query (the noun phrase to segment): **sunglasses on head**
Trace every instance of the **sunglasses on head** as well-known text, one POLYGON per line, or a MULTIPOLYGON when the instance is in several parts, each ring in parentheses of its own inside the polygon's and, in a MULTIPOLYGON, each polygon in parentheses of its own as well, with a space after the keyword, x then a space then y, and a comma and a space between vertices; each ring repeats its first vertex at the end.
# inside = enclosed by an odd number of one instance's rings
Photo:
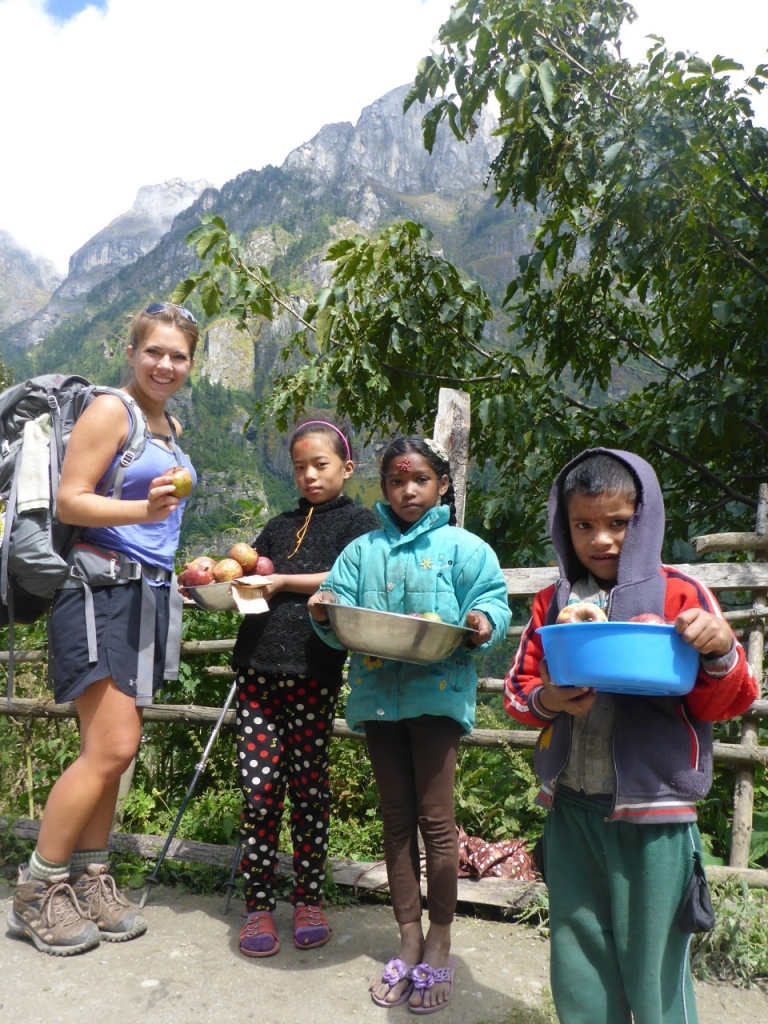
POLYGON ((194 326, 197 326, 198 321, 192 313, 184 307, 170 303, 160 302, 150 303, 144 310, 144 314, 155 315, 170 309, 175 310, 194 326))

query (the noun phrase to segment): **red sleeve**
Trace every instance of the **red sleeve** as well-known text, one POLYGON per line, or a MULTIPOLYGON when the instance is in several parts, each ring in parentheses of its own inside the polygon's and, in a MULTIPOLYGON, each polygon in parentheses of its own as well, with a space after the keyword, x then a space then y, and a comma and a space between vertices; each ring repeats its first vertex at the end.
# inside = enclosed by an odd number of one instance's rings
MULTIPOLYGON (((686 696, 685 700, 692 713, 701 721, 720 721, 735 717, 745 712, 759 695, 757 683, 748 663, 744 649, 734 636, 734 662, 726 672, 708 673, 706 660, 700 658, 700 667, 693 690, 686 696)), ((670 567, 664 567, 667 583, 665 606, 665 619, 673 623, 679 613, 691 607, 699 607, 721 618, 723 613, 713 593, 698 580, 670 567)))
POLYGON ((536 701, 536 693, 541 686, 539 665, 543 657, 543 649, 541 639, 536 629, 545 623, 547 610, 555 590, 553 585, 539 592, 534 598, 531 618, 525 628, 513 663, 505 678, 504 693, 505 710, 508 714, 524 724, 539 728, 551 722, 556 715, 547 715, 536 701))

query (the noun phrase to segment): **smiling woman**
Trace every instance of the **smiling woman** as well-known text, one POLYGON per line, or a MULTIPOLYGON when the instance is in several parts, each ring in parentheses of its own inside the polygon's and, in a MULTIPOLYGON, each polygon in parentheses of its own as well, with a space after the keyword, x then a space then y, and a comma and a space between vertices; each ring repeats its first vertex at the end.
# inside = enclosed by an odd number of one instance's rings
POLYGON ((89 7, 105 10, 107 5, 107 0, 47 0, 46 7, 47 12, 53 17, 64 22, 89 7))

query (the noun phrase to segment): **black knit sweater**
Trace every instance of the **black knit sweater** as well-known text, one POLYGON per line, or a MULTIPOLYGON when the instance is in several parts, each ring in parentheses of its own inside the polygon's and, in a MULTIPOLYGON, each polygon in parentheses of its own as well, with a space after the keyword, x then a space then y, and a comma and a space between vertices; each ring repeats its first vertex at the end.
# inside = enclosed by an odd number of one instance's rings
MULTIPOLYGON (((346 652, 333 649, 319 638, 312 628, 306 606, 308 595, 282 591, 270 599, 270 609, 267 613, 246 615, 239 629, 233 656, 234 669, 253 668, 260 672, 274 674, 309 673, 320 679, 340 681, 346 652)), ((269 521, 253 543, 258 553, 271 558, 277 574, 310 574, 328 571, 349 541, 377 527, 377 519, 371 510, 356 505, 347 497, 341 496, 314 507, 303 497, 296 509, 278 515, 269 521), (313 511, 302 543, 291 559, 287 558, 296 547, 298 534, 311 507, 313 511)))

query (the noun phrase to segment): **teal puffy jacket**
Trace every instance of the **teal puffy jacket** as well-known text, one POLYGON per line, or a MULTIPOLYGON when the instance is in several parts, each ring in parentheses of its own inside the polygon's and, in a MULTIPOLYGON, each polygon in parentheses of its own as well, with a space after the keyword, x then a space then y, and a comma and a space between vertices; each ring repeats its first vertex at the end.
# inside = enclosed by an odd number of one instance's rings
MULTIPOLYGON (((507 597, 506 584, 495 553, 483 540, 461 528, 448 525, 449 511, 445 506, 433 508, 405 533, 401 533, 384 504, 377 505, 382 527, 352 541, 337 559, 320 589, 334 592, 340 603, 403 614, 434 612, 446 623, 464 624, 470 610, 482 611, 494 627, 491 639, 479 648, 460 647, 444 661, 424 666, 351 654, 346 715, 349 728, 362 733, 365 720, 394 721, 426 715, 449 716, 460 723, 465 734, 474 726, 477 675, 474 664, 474 654, 492 646, 505 638, 511 617, 507 597)), ((329 645, 342 648, 328 624, 313 622, 313 627, 329 645)))

